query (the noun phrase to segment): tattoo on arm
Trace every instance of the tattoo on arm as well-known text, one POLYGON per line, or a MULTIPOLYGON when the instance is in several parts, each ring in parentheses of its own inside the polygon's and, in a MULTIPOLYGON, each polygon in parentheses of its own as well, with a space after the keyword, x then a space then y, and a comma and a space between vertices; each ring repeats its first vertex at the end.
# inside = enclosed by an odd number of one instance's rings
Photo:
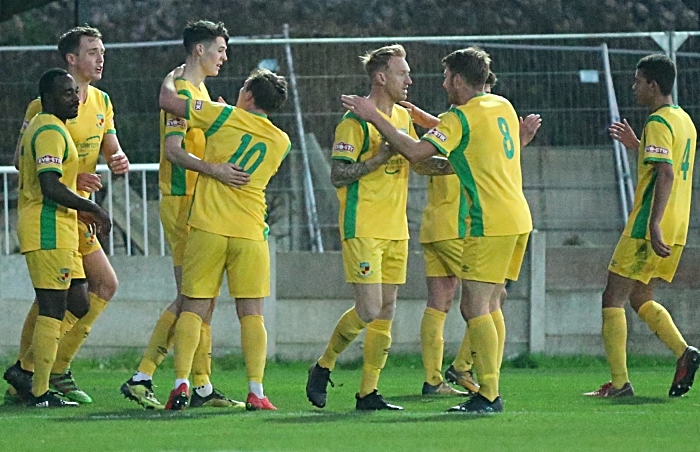
POLYGON ((440 157, 432 157, 411 165, 411 167, 416 173, 429 176, 438 176, 454 174, 453 168, 452 167, 447 159, 440 157))
POLYGON ((376 166, 367 164, 371 162, 365 161, 352 163, 347 161, 334 159, 336 160, 332 160, 331 175, 331 183, 337 188, 349 185, 375 170, 376 166))

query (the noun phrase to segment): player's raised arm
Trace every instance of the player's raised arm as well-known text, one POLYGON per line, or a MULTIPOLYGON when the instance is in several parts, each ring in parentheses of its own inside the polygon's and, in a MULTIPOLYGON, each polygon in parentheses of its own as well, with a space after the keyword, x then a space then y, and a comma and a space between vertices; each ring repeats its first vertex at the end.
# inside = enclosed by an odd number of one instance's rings
POLYGON ((341 95, 341 101, 343 106, 361 118, 372 123, 387 141, 391 145, 412 164, 422 161, 438 153, 437 149, 429 142, 416 140, 409 135, 398 130, 380 115, 373 103, 365 97, 353 95, 341 95))
POLYGON ((175 79, 181 76, 184 71, 184 65, 182 65, 167 74, 161 86, 159 98, 159 107, 167 112, 180 117, 188 117, 187 113, 188 101, 179 97, 177 91, 175 84, 175 79))
POLYGON ((435 127, 439 124, 440 120, 436 117, 407 101, 400 101, 399 104, 405 108, 409 113, 413 122, 418 125, 425 128, 429 129, 435 127))
POLYGON ((626 119, 623 119, 622 122, 614 122, 609 128, 610 136, 624 145, 628 149, 637 151, 639 147, 640 141, 636 136, 632 128, 628 123, 626 119))
POLYGON ((520 138, 521 148, 527 146, 532 140, 540 127, 542 122, 541 118, 539 114, 530 114, 524 118, 522 117, 519 118, 520 124, 520 133, 519 131, 520 138))
POLYGON ((362 177, 374 171, 386 163, 390 158, 396 154, 396 151, 384 143, 376 155, 364 161, 356 162, 350 162, 346 160, 336 159, 332 159, 331 168, 331 183, 336 188, 344 187, 358 180, 362 177))

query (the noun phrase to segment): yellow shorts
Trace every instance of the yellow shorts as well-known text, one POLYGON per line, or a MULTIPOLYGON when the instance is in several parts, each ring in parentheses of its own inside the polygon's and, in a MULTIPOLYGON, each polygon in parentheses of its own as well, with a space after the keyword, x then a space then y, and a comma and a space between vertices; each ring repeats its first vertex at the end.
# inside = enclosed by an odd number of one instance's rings
POLYGON ((435 242, 422 244, 424 252, 425 270, 427 277, 441 277, 459 275, 461 274, 461 259, 463 251, 463 239, 452 239, 435 242))
POLYGON ((519 235, 474 237, 466 237, 463 242, 463 252, 461 260, 461 279, 498 284, 505 283, 506 279, 515 281, 518 277, 526 249, 529 233, 519 235))
POLYGON ((651 242, 644 239, 636 239, 625 236, 621 236, 610 262, 608 269, 612 273, 647 284, 653 278, 660 278, 671 282, 675 274, 683 249, 683 245, 672 245, 671 250, 671 255, 666 258, 659 257, 652 249, 651 242))
POLYGON ((96 235, 93 231, 89 230, 87 225, 80 221, 78 221, 78 250, 81 255, 85 256, 100 250, 102 248, 100 243, 96 235))
POLYGON ((85 278, 81 255, 76 250, 66 249, 53 249, 51 250, 39 250, 27 252, 25 256, 32 284, 35 289, 68 290, 72 279, 85 278))
POLYGON ((223 236, 191 228, 188 236, 183 265, 182 293, 191 298, 213 298, 219 295, 224 271, 226 271, 230 296, 234 298, 262 298, 270 295, 270 259, 268 242, 223 236))
POLYGON ((187 221, 192 200, 192 196, 168 196, 162 196, 160 207, 160 216, 163 227, 165 237, 170 247, 172 255, 173 266, 177 267, 183 265, 186 244, 188 231, 187 221))
POLYGON ((366 238, 353 238, 342 241, 342 252, 346 279, 347 283, 371 284, 381 283, 388 284, 404 284, 406 279, 408 251, 408 240, 393 240, 366 238))

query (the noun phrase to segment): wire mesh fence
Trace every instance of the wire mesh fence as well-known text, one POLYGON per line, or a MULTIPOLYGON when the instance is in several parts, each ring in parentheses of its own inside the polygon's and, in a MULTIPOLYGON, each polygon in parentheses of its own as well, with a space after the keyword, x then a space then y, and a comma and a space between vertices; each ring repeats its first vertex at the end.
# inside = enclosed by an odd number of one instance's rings
MULTIPOLYGON (((476 44, 490 52, 499 81, 493 91, 508 98, 521 116, 533 112, 541 114, 544 122, 532 146, 540 157, 524 159, 525 186, 538 229, 562 232, 561 237, 599 230, 602 234, 589 234, 591 242, 608 243, 623 228, 618 216, 606 218, 620 209, 614 200, 615 180, 602 180, 581 157, 594 149, 613 167, 612 147, 608 132, 610 113, 600 46, 605 42, 609 46, 611 74, 621 113, 638 132, 648 112, 637 104, 631 89, 635 65, 642 55, 664 52, 655 40, 669 39, 669 34, 552 36, 313 39, 231 39, 227 61, 218 77, 209 77, 206 82, 213 99, 221 96, 232 104, 249 71, 262 65, 288 76, 285 44, 291 47, 305 131, 312 142, 311 175, 318 200, 319 220, 325 249, 339 249, 336 194, 328 179, 328 160, 335 126, 344 112, 338 99, 342 93, 367 94, 369 82, 357 56, 379 46, 400 42, 406 48, 413 81, 408 99, 435 115, 447 108, 442 82, 441 58, 453 50, 476 44), (608 204, 596 222, 577 220, 570 209, 543 206, 556 195, 555 190, 579 190, 570 196, 598 196, 610 190, 608 204), (563 152, 570 157, 561 159, 561 168, 541 168, 548 152, 563 152), (546 174, 567 174, 567 164, 580 167, 568 182, 546 174)), ((115 108, 115 118, 120 142, 134 164, 158 162, 158 91, 163 75, 184 60, 184 49, 178 42, 107 44, 104 78, 95 85, 109 93, 115 108)), ((26 104, 37 95, 37 80, 47 68, 62 65, 59 54, 52 46, 0 48, 0 89, 7 94, 0 99, 0 164, 9 165, 26 104)), ((293 151, 267 189, 272 231, 280 237, 279 249, 296 250, 310 249, 298 132, 292 101, 270 119, 291 136, 293 151)), ((700 37, 691 34, 677 52, 679 103, 696 119, 700 119, 700 37)), ((425 179, 412 174, 408 209, 413 248, 417 248, 420 213, 425 202, 425 179)), ((149 177, 147 195, 151 202, 159 198, 154 178, 149 177)), ((142 183, 137 176, 130 183, 142 183)), ((13 200, 10 189, 10 209, 13 200)))

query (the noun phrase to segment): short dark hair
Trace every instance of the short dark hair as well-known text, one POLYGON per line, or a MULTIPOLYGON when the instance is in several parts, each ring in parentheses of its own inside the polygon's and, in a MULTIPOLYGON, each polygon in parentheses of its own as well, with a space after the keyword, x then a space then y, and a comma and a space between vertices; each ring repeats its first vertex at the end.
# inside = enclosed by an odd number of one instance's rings
POLYGON ((359 57, 367 73, 371 77, 377 72, 384 69, 388 66, 389 62, 392 57, 397 57, 406 58, 406 52, 404 47, 399 44, 394 44, 394 45, 382 47, 366 53, 366 54, 359 57))
POLYGON ((468 47, 468 48, 457 50, 444 57, 441 64, 453 74, 451 75, 459 74, 467 84, 473 87, 483 87, 489 75, 491 58, 484 50, 477 47, 468 47))
POLYGON ((672 60, 667 56, 660 54, 653 54, 642 58, 638 63, 636 67, 648 81, 655 81, 659 87, 661 94, 666 95, 671 94, 676 77, 676 67, 672 60))
POLYGON ((41 77, 39 83, 39 93, 42 98, 46 95, 53 92, 55 88, 55 80, 60 77, 64 77, 70 75, 65 69, 59 68, 53 68, 46 71, 41 77))
POLYGON ((492 88, 497 84, 498 80, 498 79, 495 73, 489 70, 488 76, 485 82, 485 84, 487 84, 492 88))
POLYGON ((206 20, 200 20, 196 21, 190 22, 187 23, 183 32, 183 44, 188 54, 191 53, 195 46, 200 43, 207 41, 213 41, 218 37, 222 37, 227 43, 229 39, 229 34, 223 22, 214 23, 214 22, 206 20))
POLYGON ((68 53, 77 54, 79 50, 81 39, 84 36, 95 38, 102 38, 101 32, 97 29, 86 24, 86 25, 73 28, 62 34, 59 39, 58 44, 58 49, 62 57, 65 59, 68 53))
POLYGON ((252 73, 248 79, 247 90, 253 94, 256 106, 266 112, 270 113, 275 111, 281 107, 287 100, 287 83, 284 77, 276 74, 266 69, 257 69, 252 73))

